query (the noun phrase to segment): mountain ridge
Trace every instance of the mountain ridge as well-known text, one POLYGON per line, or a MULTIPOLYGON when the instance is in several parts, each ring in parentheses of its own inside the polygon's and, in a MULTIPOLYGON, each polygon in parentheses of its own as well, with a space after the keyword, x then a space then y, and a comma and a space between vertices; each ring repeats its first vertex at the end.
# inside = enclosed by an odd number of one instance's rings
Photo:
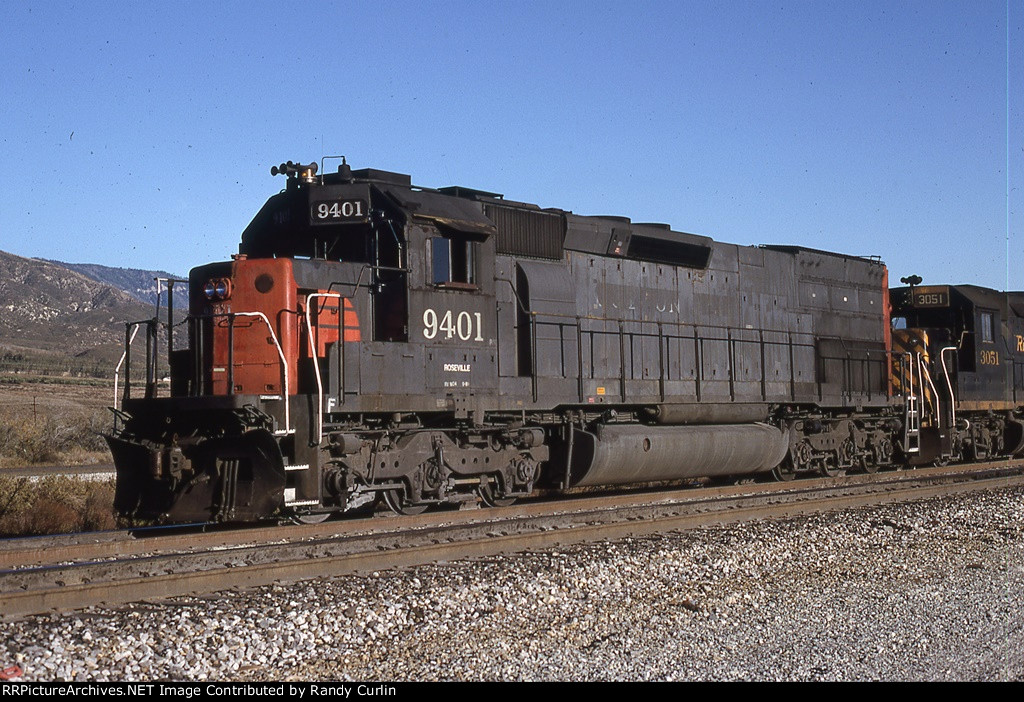
MULTIPOLYGON (((142 302, 156 305, 158 288, 156 278, 166 279, 187 280, 187 277, 177 276, 168 272, 129 268, 105 266, 100 264, 82 263, 70 263, 47 259, 37 259, 60 266, 79 273, 98 282, 105 283, 126 292, 142 302)), ((166 286, 162 286, 160 290, 166 290, 166 286)))
POLYGON ((0 250, 0 372, 69 375, 84 374, 102 378, 112 375, 114 366, 123 351, 126 322, 151 318, 154 312, 155 282, 151 291, 146 291, 145 278, 174 277, 162 272, 112 268, 95 264, 72 264, 36 258, 26 258, 0 250))

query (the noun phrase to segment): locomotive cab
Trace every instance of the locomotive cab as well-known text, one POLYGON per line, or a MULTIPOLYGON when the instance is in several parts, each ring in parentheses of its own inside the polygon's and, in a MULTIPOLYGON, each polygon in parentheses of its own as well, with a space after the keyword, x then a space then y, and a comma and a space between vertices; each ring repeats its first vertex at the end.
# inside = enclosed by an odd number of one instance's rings
POLYGON ((911 358, 919 367, 916 380, 894 366, 894 383, 903 377, 908 386, 916 387, 922 399, 922 459, 958 459, 964 457, 975 459, 1017 453, 1024 449, 1024 428, 1016 409, 1024 398, 1024 342, 1016 344, 1023 326, 1014 304, 1020 307, 1021 293, 1004 293, 975 286, 917 286, 891 289, 894 365, 900 358, 911 358), (928 428, 933 428, 936 436, 928 440, 928 428), (931 451, 925 450, 928 443, 938 441, 931 451))

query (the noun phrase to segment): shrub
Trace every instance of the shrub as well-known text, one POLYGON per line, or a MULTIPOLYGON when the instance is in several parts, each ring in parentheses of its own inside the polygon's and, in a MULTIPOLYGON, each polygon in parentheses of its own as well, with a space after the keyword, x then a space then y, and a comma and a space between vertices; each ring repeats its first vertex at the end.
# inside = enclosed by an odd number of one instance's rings
POLYGON ((49 413, 32 414, 25 412, 18 413, 7 411, 0 414, 0 462, 8 466, 64 463, 85 461, 92 455, 110 456, 101 433, 111 427, 110 411, 97 409, 89 412, 60 410, 49 413))
POLYGON ((0 475, 0 535, 8 537, 112 529, 116 523, 113 511, 114 480, 93 481, 67 476, 58 476, 35 480, 0 475))

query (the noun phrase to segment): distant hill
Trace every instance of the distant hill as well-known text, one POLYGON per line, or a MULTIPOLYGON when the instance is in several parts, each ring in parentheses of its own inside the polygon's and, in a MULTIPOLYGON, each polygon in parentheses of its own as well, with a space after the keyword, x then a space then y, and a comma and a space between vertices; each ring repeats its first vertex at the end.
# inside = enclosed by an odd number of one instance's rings
MULTIPOLYGON (((46 261, 57 265, 78 272, 95 281, 108 284, 121 290, 141 301, 152 305, 156 304, 157 288, 156 278, 173 279, 183 280, 188 278, 161 271, 154 271, 135 269, 110 267, 97 264, 77 263, 68 263, 57 261, 46 261)), ((166 287, 163 286, 164 296, 162 303, 166 305, 166 287)))
POLYGON ((140 299, 145 296, 145 277, 155 277, 153 272, 133 271, 96 266, 91 276, 60 263, 21 257, 0 251, 0 371, 8 373, 28 373, 48 375, 92 375, 108 378, 123 350, 125 323, 153 317, 153 305, 140 299), (124 290, 121 285, 100 280, 104 270, 124 273, 120 279, 131 291, 124 290))

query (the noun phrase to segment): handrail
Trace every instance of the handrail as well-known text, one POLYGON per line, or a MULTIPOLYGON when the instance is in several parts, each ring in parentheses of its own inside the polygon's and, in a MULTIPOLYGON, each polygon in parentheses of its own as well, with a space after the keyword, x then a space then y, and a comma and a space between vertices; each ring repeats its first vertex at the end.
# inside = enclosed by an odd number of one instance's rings
POLYGON ((901 384, 905 379, 909 379, 909 387, 904 389, 902 394, 906 395, 909 390, 909 396, 916 398, 914 394, 914 355, 909 351, 889 351, 888 353, 905 357, 905 368, 901 366, 901 384))
MULTIPOLYGON (((523 304, 522 300, 519 296, 515 284, 508 278, 495 277, 495 282, 504 282, 509 284, 518 306, 521 311, 527 314, 531 314, 531 311, 523 304)), ((570 317, 570 315, 565 315, 557 313, 543 313, 546 314, 550 314, 553 316, 557 316, 570 317)), ((581 318, 578 315, 574 317, 577 321, 581 318)))
MULTIPOLYGON (((314 374, 316 378, 318 399, 316 412, 317 440, 318 445, 322 438, 323 416, 323 388, 319 365, 316 343, 313 336, 310 312, 312 306, 311 302, 315 298, 334 298, 339 300, 339 322, 344 320, 344 305, 340 302, 344 299, 339 293, 322 293, 318 292, 309 294, 306 298, 305 312, 306 326, 309 342, 310 353, 312 357, 314 366, 314 374)), ((338 341, 344 342, 343 338, 338 341)))
MULTIPOLYGON (((941 402, 935 385, 925 364, 921 362, 920 353, 918 353, 919 361, 918 365, 920 373, 923 369, 923 376, 927 379, 932 391, 932 395, 934 399, 934 404, 935 416, 941 423, 941 402)), ((922 390, 923 388, 923 381, 922 383, 922 390)))
MULTIPOLYGON (((333 290, 337 285, 339 289, 343 286, 347 286, 352 289, 345 297, 353 297, 356 291, 361 285, 363 275, 367 270, 372 271, 385 271, 405 273, 409 273, 410 269, 406 267, 377 266, 369 263, 363 263, 360 268, 354 283, 348 283, 337 281, 332 281, 328 287, 328 290, 333 290)), ((370 287, 373 283, 369 283, 364 287, 370 287)))
POLYGON ((918 380, 919 390, 923 397, 925 388, 923 376, 923 370, 924 364, 921 353, 917 353, 918 375, 918 380))
POLYGON ((153 278, 157 285, 156 298, 156 312, 155 319, 159 320, 160 304, 162 289, 161 283, 164 283, 167 291, 167 334, 168 360, 173 350, 173 333, 174 325, 173 316, 174 312, 173 293, 174 284, 188 284, 188 280, 169 277, 157 277, 153 278))
POLYGON ((909 380, 908 387, 903 388, 905 416, 903 445, 908 452, 920 452, 920 407, 918 403, 918 397, 914 390, 914 355, 909 351, 905 351, 900 354, 906 358, 906 369, 901 362, 901 384, 905 380, 909 380), (912 435, 918 439, 916 447, 912 447, 910 439, 912 435))
MULTIPOLYGON (((909 378, 910 384, 900 394, 913 393, 915 385, 925 386, 924 377, 913 366, 913 357, 908 352, 862 346, 837 337, 816 337, 810 332, 778 332, 761 327, 753 328, 700 324, 689 321, 611 320, 617 322, 615 328, 594 328, 584 322, 588 320, 610 321, 585 315, 573 316, 550 312, 527 311, 533 345, 537 343, 540 327, 558 328, 558 339, 547 339, 562 346, 560 358, 562 375, 568 377, 571 371, 566 365, 565 345, 571 338, 578 346, 576 376, 580 401, 585 399, 583 384, 585 379, 594 379, 594 366, 585 369, 584 348, 587 342, 602 338, 618 340, 621 354, 628 347, 636 354, 634 340, 655 340, 658 346, 657 373, 658 394, 665 395, 664 384, 674 378, 665 356, 668 345, 673 342, 690 341, 694 344, 696 377, 675 379, 697 382, 695 391, 699 400, 701 377, 701 347, 706 343, 719 342, 730 345, 729 370, 729 386, 738 382, 739 367, 734 355, 740 346, 757 347, 760 357, 760 377, 751 381, 760 384, 762 400, 767 397, 768 369, 766 365, 768 349, 786 349, 790 350, 791 396, 796 398, 793 349, 817 349, 820 341, 837 341, 846 352, 842 355, 832 355, 818 351, 818 358, 823 362, 843 362, 843 374, 841 383, 849 395, 864 394, 869 401, 877 394, 891 400, 894 394, 885 360, 903 356, 903 375, 909 378), (851 375, 855 366, 861 368, 861 380, 855 382, 851 375), (564 333, 565 327, 574 327, 577 333, 567 338, 564 333), (635 331, 628 331, 628 325, 632 325, 635 331)), ((624 357, 620 359, 620 387, 623 380, 637 379, 629 373, 631 365, 624 357)), ((530 380, 534 381, 534 372, 529 372, 530 380)), ((536 347, 531 352, 535 357, 538 353, 536 347)))
MULTIPOLYGON (((660 395, 665 382, 673 378, 664 356, 668 343, 689 340, 695 344, 696 378, 676 378, 696 381, 699 399, 701 378, 701 348, 705 342, 729 343, 733 351, 730 355, 730 385, 737 382, 739 369, 734 354, 740 345, 758 347, 761 357, 759 382, 763 399, 767 394, 766 350, 772 348, 789 349, 791 394, 795 399, 795 380, 792 353, 794 349, 815 349, 820 345, 816 342, 834 340, 840 342, 846 351, 845 355, 818 354, 821 362, 841 361, 844 369, 844 385, 849 393, 865 393, 870 400, 876 392, 888 399, 894 396, 888 380, 890 372, 881 367, 875 376, 871 367, 899 355, 910 356, 906 352, 852 345, 847 340, 835 337, 816 337, 810 332, 776 331, 768 329, 709 325, 677 321, 665 322, 633 320, 610 320, 618 323, 614 329, 588 328, 587 320, 609 322, 605 319, 526 310, 529 316, 532 344, 536 345, 539 328, 558 328, 558 339, 547 339, 562 345, 561 371, 567 378, 570 371, 566 366, 565 344, 572 337, 578 346, 576 357, 577 390, 580 402, 584 401, 583 384, 585 378, 594 379, 594 368, 584 369, 584 344, 600 338, 618 339, 620 355, 627 345, 635 354, 634 340, 656 339, 659 349, 657 381, 660 395), (863 368, 864 386, 855 388, 849 375, 855 362, 863 368), (577 333, 567 338, 564 333, 566 327, 575 328, 577 333), (633 326, 635 330, 627 331, 627 325, 633 326), (768 338, 770 334, 785 338, 768 338), (856 354, 859 358, 850 358, 850 354, 856 354), (877 387, 871 381, 880 383, 877 387)), ((619 361, 619 394, 623 392, 622 381, 634 377, 626 371, 631 367, 622 356, 619 361)), ((911 356, 908 363, 911 380, 909 391, 913 393, 913 385, 925 382, 913 377, 913 360, 911 356)), ((540 381, 530 372, 531 383, 540 381)), ((538 352, 535 345, 531 352, 535 358, 538 352)))
MULTIPOLYGON (((136 336, 140 326, 143 322, 135 322, 128 325, 133 328, 129 338, 126 344, 125 350, 115 368, 114 375, 114 400, 113 407, 120 409, 118 402, 118 382, 120 370, 128 355, 128 352, 136 336)), ((126 382, 130 383, 130 376, 126 382)))
POLYGON ((940 360, 949 391, 951 408, 951 427, 955 428, 956 424, 955 397, 950 377, 945 360, 945 355, 947 351, 957 352, 957 348, 953 346, 947 346, 940 349, 940 360))
MULTIPOLYGON (((736 364, 731 355, 739 345, 755 344, 763 357, 767 348, 788 348, 790 355, 790 394, 795 400, 794 348, 817 349, 816 355, 822 362, 842 361, 845 385, 851 396, 856 392, 866 394, 869 402, 876 391, 872 383, 871 364, 881 364, 898 353, 888 349, 852 345, 846 338, 834 336, 816 336, 810 332, 761 327, 742 328, 728 325, 699 324, 693 321, 664 320, 611 319, 589 315, 575 315, 548 311, 542 312, 527 309, 510 279, 496 278, 496 282, 508 283, 513 293, 513 303, 528 315, 532 339, 532 356, 536 358, 537 330, 541 327, 557 327, 560 332, 560 342, 564 347, 565 339, 561 331, 567 326, 576 328, 578 393, 581 403, 584 398, 582 385, 584 378, 582 345, 585 337, 591 340, 601 337, 620 337, 620 355, 622 351, 622 337, 629 335, 631 351, 633 339, 658 339, 659 355, 663 354, 667 343, 691 338, 696 346, 697 384, 696 391, 699 402, 701 378, 701 348, 705 342, 723 341, 730 345, 729 383, 731 387, 736 381, 736 364), (822 341, 838 342, 846 356, 823 355, 818 344, 822 341), (855 391, 852 379, 845 376, 852 372, 852 363, 859 363, 863 370, 864 386, 855 391), (617 329, 585 328, 587 320, 602 324, 618 322, 617 329), (765 339, 767 335, 786 336, 785 340, 765 339), (850 353, 864 356, 850 359, 850 353), (683 335, 686 329, 692 330, 691 334, 683 335), (742 338, 748 334, 758 338, 742 338)), ((890 373, 883 368, 876 380, 885 386, 884 393, 878 389, 889 400, 892 396, 892 387, 888 380, 890 373)), ((663 384, 671 375, 660 358, 659 363, 659 393, 664 394, 663 384)), ((763 359, 760 365, 762 390, 762 397, 766 396, 767 370, 763 359)), ((624 392, 622 386, 625 376, 625 357, 620 357, 620 395, 624 392)), ((535 367, 530 375, 533 386, 538 382, 535 367)), ((562 372, 566 373, 563 347, 562 372)), ((594 378, 592 366, 588 377, 594 378)), ((918 381, 923 386, 923 378, 918 381)))
POLYGON ((285 428, 285 433, 289 434, 294 433, 290 423, 290 404, 289 381, 289 373, 288 364, 277 336, 269 320, 263 312, 233 312, 211 315, 210 316, 214 318, 219 317, 230 317, 229 322, 233 325, 233 318, 238 316, 247 317, 256 317, 261 319, 266 325, 271 335, 271 338, 279 355, 283 370, 283 376, 285 428))
MULTIPOLYGON (((276 332, 265 314, 261 312, 231 312, 197 316, 193 319, 205 319, 228 318, 230 327, 233 331, 235 317, 252 317, 261 319, 268 329, 272 341, 277 351, 282 368, 283 380, 284 416, 285 434, 295 433, 290 420, 290 399, 289 366, 276 332)), ((114 386, 114 404, 117 409, 117 399, 118 381, 121 367, 127 359, 131 348, 140 326, 144 324, 151 328, 159 322, 155 319, 126 323, 126 341, 125 350, 115 369, 114 386), (130 336, 127 331, 128 327, 132 329, 130 336)), ((152 359, 147 357, 147 373, 152 359)), ((126 382, 126 387, 130 385, 130 374, 126 382)))

